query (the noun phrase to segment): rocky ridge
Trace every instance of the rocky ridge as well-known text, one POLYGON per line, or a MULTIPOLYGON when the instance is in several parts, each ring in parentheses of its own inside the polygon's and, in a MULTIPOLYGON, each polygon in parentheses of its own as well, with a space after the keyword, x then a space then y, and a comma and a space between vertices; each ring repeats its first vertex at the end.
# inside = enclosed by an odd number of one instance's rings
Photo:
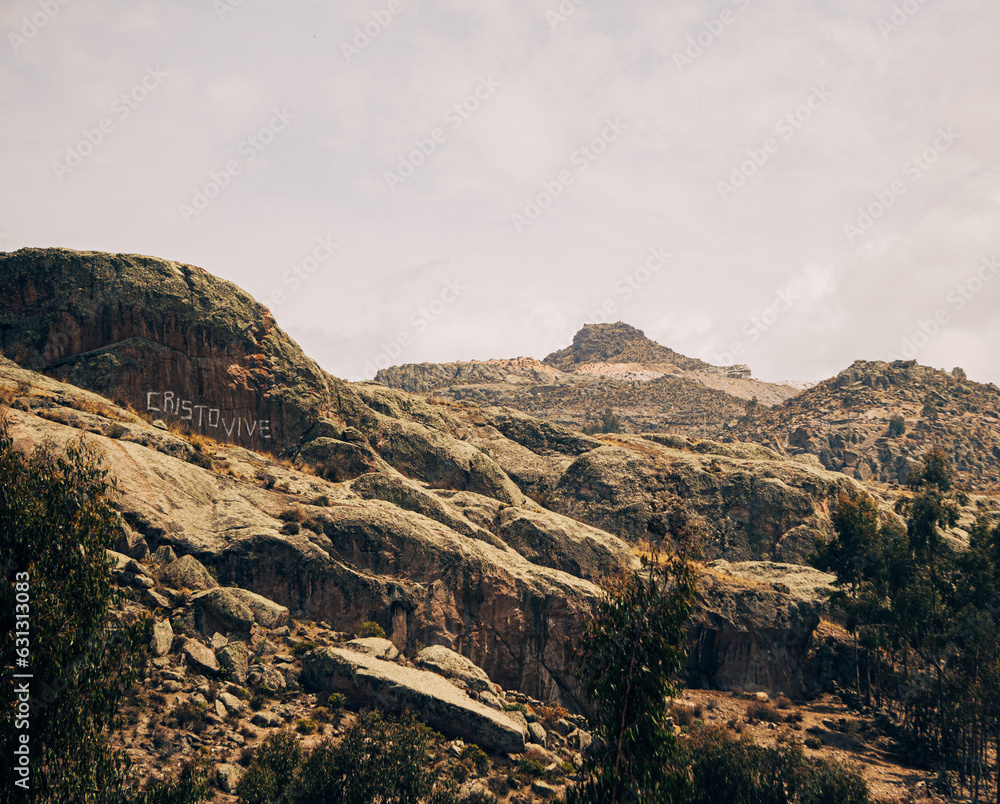
POLYGON ((680 354, 647 338, 642 331, 620 323, 587 325, 577 332, 570 346, 549 355, 542 361, 526 358, 434 364, 425 363, 396 366, 378 371, 375 380, 390 387, 485 405, 511 407, 577 430, 598 424, 604 409, 612 409, 624 432, 670 431, 688 435, 717 436, 746 413, 748 401, 756 399, 762 405, 778 404, 799 392, 794 388, 751 380, 749 368, 743 365, 719 367, 680 354))
POLYGON ((843 472, 859 480, 893 484, 905 484, 909 471, 932 447, 944 451, 961 481, 969 490, 996 492, 1000 487, 1000 388, 969 381, 961 368, 948 372, 919 365, 913 361, 882 362, 856 361, 852 366, 772 410, 757 410, 756 415, 731 432, 733 436, 765 444, 782 454, 813 460, 827 469, 843 472), (894 417, 901 418, 905 432, 890 434, 889 425, 894 417))

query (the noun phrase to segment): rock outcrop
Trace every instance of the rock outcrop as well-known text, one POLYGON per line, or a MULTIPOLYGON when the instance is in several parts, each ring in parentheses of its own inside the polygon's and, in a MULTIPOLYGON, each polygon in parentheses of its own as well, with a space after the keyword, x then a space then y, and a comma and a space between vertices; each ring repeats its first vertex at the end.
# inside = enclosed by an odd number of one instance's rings
POLYGON ((460 737, 474 742, 488 750, 508 753, 524 751, 527 738, 527 727, 505 713, 478 702, 440 676, 432 672, 405 667, 350 650, 334 648, 322 648, 305 655, 303 662, 303 680, 307 688, 323 692, 348 692, 392 711, 413 711, 424 721, 447 736, 460 737))
POLYGON ((735 432, 741 437, 765 443, 782 453, 800 458, 863 481, 905 484, 911 470, 931 448, 943 450, 961 481, 970 490, 994 492, 1000 488, 1000 388, 970 381, 961 369, 948 372, 919 365, 914 361, 879 362, 857 361, 848 368, 773 410, 760 410, 735 432), (897 419, 896 431, 889 431, 893 419, 897 419))

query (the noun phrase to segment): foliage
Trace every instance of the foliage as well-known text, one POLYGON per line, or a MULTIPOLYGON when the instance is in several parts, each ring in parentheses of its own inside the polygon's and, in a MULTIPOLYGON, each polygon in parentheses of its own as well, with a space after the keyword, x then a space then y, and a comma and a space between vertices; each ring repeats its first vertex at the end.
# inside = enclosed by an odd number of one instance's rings
POLYGON ((369 638, 371 637, 386 638, 386 634, 383 628, 378 624, 372 621, 369 621, 362 624, 359 628, 356 635, 359 638, 369 638))
MULTIPOLYGON (((184 802, 200 800, 204 792, 203 779, 196 773, 139 795, 125 751, 111 747, 109 736, 121 725, 117 713, 122 702, 144 669, 152 626, 149 618, 125 618, 114 610, 120 599, 112 583, 106 549, 112 548, 122 525, 111 501, 117 490, 97 451, 81 441, 69 444, 63 453, 46 444, 27 457, 15 449, 4 419, 0 421, 0 618, 0 652, 5 657, 27 657, 31 708, 27 730, 21 718, 15 719, 15 672, 5 659, 0 695, 3 717, 0 732, 0 755, 10 759, 20 734, 30 734, 30 799, 49 802, 90 802, 99 800, 184 802), (29 631, 16 631, 17 605, 28 615, 29 631)), ((0 771, 0 801, 13 800, 18 790, 13 763, 5 760, 0 771)))
POLYGON ((856 770, 836 763, 807 759, 797 746, 787 744, 772 748, 757 745, 748 738, 732 738, 721 727, 705 727, 694 732, 681 749, 682 760, 691 768, 693 789, 683 801, 693 804, 713 804, 724 801, 731 804, 866 804, 870 801, 864 780, 856 770))
POLYGON ((416 804, 423 801, 449 804, 455 800, 446 786, 436 785, 436 776, 425 767, 426 752, 435 733, 409 716, 397 722, 383 719, 377 712, 361 716, 347 731, 339 745, 326 738, 305 755, 297 738, 287 731, 272 735, 257 750, 246 773, 236 788, 241 801, 250 804, 360 804, 377 801, 387 804, 416 804))
POLYGON ((612 803, 652 800, 667 802, 677 800, 687 785, 675 761, 675 739, 667 721, 665 700, 678 692, 674 676, 684 665, 683 626, 693 607, 696 576, 688 557, 693 538, 686 516, 677 513, 670 524, 679 549, 662 558, 657 548, 649 558, 643 558, 643 570, 611 579, 581 642, 581 677, 589 699, 599 712, 593 729, 599 749, 586 769, 587 779, 570 793, 568 801, 612 803))
POLYGON ((888 428, 888 435, 891 437, 899 437, 905 433, 905 421, 902 416, 896 416, 891 417, 888 428))
POLYGON ((603 433, 617 433, 621 432, 620 420, 609 406, 602 413, 599 423, 584 425, 583 432, 588 434, 603 433))
POLYGON ((259 745, 254 754, 249 767, 236 786, 236 792, 241 802, 248 804, 272 804, 281 800, 282 795, 290 783, 302 759, 302 750, 297 738, 289 732, 283 731, 271 735, 259 745))
POLYGON ((956 525, 964 494, 954 486, 953 472, 942 452, 931 451, 909 477, 910 496, 899 501, 896 511, 906 518, 906 531, 879 521, 873 500, 842 497, 834 516, 838 540, 818 549, 813 563, 836 573, 839 590, 832 600, 848 614, 848 624, 855 635, 856 695, 882 709, 897 726, 901 744, 910 757, 922 758, 944 778, 954 774, 958 783, 975 796, 1000 789, 1000 764, 997 750, 1000 732, 1000 527, 992 527, 983 518, 972 528, 967 549, 955 550, 944 537, 945 530, 956 525))

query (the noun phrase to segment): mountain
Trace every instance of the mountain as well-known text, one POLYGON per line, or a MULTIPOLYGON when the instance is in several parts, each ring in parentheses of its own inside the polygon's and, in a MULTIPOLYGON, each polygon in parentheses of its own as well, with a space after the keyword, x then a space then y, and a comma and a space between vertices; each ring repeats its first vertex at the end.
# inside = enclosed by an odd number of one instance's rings
POLYGON ((733 431, 734 436, 767 445, 782 454, 807 458, 828 469, 844 472, 860 480, 905 484, 909 471, 929 449, 940 449, 949 459, 961 483, 971 490, 994 493, 1000 489, 1000 387, 970 381, 961 368, 948 372, 919 365, 914 361, 878 362, 856 361, 852 366, 771 410, 758 409, 752 418, 733 431), (894 416, 902 420, 903 432, 893 436, 888 428, 894 416))
POLYGON ((600 427, 604 411, 610 408, 623 431, 635 433, 669 431, 686 435, 717 437, 746 413, 748 401, 755 399, 764 406, 780 403, 799 392, 795 388, 752 380, 748 366, 718 367, 680 354, 647 338, 642 331, 622 323, 585 325, 574 337, 571 345, 547 356, 542 362, 528 357, 439 364, 408 364, 378 371, 375 380, 402 390, 513 408, 573 429, 600 427))
POLYGON ((243 290, 196 267, 144 256, 25 248, 0 259, 0 412, 18 450, 63 449, 82 437, 99 452, 118 486, 121 532, 112 575, 124 593, 126 612, 154 615, 154 664, 130 711, 124 744, 152 777, 210 747, 220 786, 228 792, 248 748, 293 720, 304 733, 330 715, 319 705, 333 691, 346 693, 354 706, 417 712, 451 741, 437 761, 448 769, 465 760, 467 741, 482 745, 495 755, 482 783, 525 785, 520 801, 560 794, 566 762, 578 767, 590 736, 582 715, 589 709, 576 676, 576 645, 610 574, 635 568, 653 543, 672 540, 677 513, 686 514, 700 534, 701 572, 696 609, 688 625, 690 685, 806 697, 823 694, 850 666, 850 645, 825 601, 832 577, 804 565, 815 544, 835 537, 830 512, 843 492, 871 496, 883 520, 900 522, 893 507, 905 490, 876 480, 875 463, 898 481, 903 463, 880 460, 881 451, 915 460, 932 444, 947 449, 973 488, 946 536, 960 547, 977 517, 1000 520, 1000 495, 987 493, 997 440, 998 389, 913 364, 856 364, 837 377, 799 394, 679 355, 624 324, 586 326, 568 347, 540 361, 527 359, 395 368, 386 373, 412 391, 381 382, 348 383, 325 372, 243 290), (611 401, 627 432, 584 433, 557 420, 586 421, 611 401), (520 758, 554 770, 537 790, 520 758), (694 438, 697 422, 715 418, 723 439, 694 438), (906 434, 892 439, 883 432, 894 414, 904 415, 906 434), (508 398, 525 406, 541 397, 540 416, 492 400, 508 398), (388 638, 350 639, 373 630, 379 626, 388 638), (762 404, 746 405, 753 388, 762 404))

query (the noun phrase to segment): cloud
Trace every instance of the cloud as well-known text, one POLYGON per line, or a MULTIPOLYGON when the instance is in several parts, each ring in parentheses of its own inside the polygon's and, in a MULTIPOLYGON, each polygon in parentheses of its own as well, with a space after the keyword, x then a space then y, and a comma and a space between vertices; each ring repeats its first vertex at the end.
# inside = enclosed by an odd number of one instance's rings
POLYGON ((610 300, 618 316, 682 352, 707 359, 732 353, 762 378, 818 380, 860 358, 888 358, 942 306, 951 319, 917 354, 932 365, 963 365, 974 379, 1000 381, 997 281, 955 310, 947 294, 998 249, 998 54, 994 39, 1000 8, 980 0, 924 4, 897 26, 892 4, 795 2, 788 0, 610 4, 589 0, 557 20, 558 0, 404 1, 390 14, 388 1, 239 3, 221 19, 209 2, 166 7, 115 0, 68 4, 15 49, 10 40, 40 8, 36 0, 15 0, 0 9, 5 54, 0 61, 0 170, 6 179, 0 214, 5 249, 51 245, 149 253, 197 264, 241 285, 266 303, 288 269, 322 237, 335 238, 342 248, 275 311, 278 320, 331 372, 354 378, 403 331, 412 336, 397 358, 409 362, 545 354, 565 345, 593 311, 610 300), (171 76, 61 182, 51 169, 154 64, 171 76), (178 208, 239 154, 240 144, 286 106, 296 119, 195 218, 185 222, 178 208), (671 262, 628 297, 615 289, 655 246, 672 252, 671 262), (431 321, 419 314, 455 276, 469 287, 431 321), (894 200, 852 239, 845 228, 888 193, 894 200), (595 145, 610 116, 628 124, 618 139, 595 145), (520 232, 511 219, 539 200, 546 208, 520 232), (796 299, 772 321, 776 301, 793 280, 800 283, 796 299), (416 164, 404 182, 391 186, 385 178, 404 159, 416 164), (718 183, 731 181, 736 169, 744 180, 736 193, 722 197, 718 183), (446 135, 421 157, 411 158, 436 130, 446 135), (936 147, 944 129, 957 135, 945 150, 936 147), (464 110, 456 127, 446 116, 458 104, 464 110), (484 78, 497 87, 476 99, 484 78), (345 59, 344 42, 359 50, 345 59))

